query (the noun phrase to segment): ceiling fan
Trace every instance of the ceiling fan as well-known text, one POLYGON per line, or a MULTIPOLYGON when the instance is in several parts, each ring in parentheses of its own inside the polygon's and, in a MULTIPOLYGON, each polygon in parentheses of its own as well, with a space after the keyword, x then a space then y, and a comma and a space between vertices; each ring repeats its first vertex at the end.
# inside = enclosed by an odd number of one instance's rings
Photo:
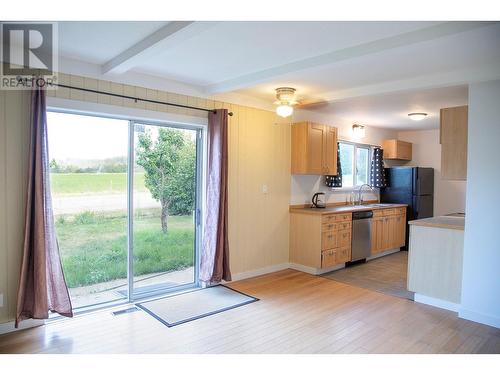
POLYGON ((319 99, 313 100, 314 99, 305 100, 307 99, 296 100, 295 93, 296 95, 296 89, 291 87, 280 87, 276 89, 276 98, 277 100, 273 103, 277 105, 276 109, 276 113, 280 116, 286 118, 293 114, 294 108, 303 109, 317 109, 328 105, 330 103, 328 101, 319 99))

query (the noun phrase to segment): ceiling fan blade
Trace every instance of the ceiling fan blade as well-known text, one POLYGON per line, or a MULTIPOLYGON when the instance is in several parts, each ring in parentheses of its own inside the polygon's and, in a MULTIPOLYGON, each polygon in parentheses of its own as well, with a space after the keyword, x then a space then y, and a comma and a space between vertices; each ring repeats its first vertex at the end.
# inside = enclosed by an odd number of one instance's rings
POLYGON ((309 102, 301 104, 296 105, 295 107, 298 109, 306 109, 310 110, 323 108, 328 106, 331 103, 325 100, 319 100, 317 101, 309 102))

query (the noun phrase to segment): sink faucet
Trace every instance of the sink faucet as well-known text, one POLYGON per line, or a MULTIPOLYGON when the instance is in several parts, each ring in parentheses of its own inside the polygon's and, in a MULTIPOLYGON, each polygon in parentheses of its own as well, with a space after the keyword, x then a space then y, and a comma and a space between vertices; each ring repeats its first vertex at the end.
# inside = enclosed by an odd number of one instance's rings
POLYGON ((358 203, 360 206, 363 202, 362 195, 362 190, 364 186, 368 186, 372 192, 373 191, 375 190, 368 184, 364 184, 360 186, 358 192, 358 203))

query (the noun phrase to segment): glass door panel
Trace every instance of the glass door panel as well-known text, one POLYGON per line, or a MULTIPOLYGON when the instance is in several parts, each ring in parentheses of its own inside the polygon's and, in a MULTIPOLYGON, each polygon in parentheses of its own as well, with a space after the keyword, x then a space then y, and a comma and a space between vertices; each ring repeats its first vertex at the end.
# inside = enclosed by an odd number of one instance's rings
POLYGON ((64 273, 74 309, 126 299, 127 294, 122 292, 127 286, 127 185, 128 121, 66 113, 47 112, 51 189, 55 224, 64 273))
POLYGON ((196 229, 194 212, 197 206, 197 138, 197 130, 183 129, 154 125, 132 123, 134 133, 133 176, 133 202, 131 254, 133 274, 133 297, 137 298, 173 288, 179 288, 196 282, 196 229))

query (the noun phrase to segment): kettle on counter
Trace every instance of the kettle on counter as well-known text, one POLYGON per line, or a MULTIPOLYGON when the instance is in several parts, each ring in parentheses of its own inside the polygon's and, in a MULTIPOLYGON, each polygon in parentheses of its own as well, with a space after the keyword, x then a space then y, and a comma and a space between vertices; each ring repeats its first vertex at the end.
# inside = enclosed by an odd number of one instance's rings
POLYGON ((318 192, 313 195, 312 200, 313 208, 326 208, 325 197, 325 193, 323 192, 318 192))

